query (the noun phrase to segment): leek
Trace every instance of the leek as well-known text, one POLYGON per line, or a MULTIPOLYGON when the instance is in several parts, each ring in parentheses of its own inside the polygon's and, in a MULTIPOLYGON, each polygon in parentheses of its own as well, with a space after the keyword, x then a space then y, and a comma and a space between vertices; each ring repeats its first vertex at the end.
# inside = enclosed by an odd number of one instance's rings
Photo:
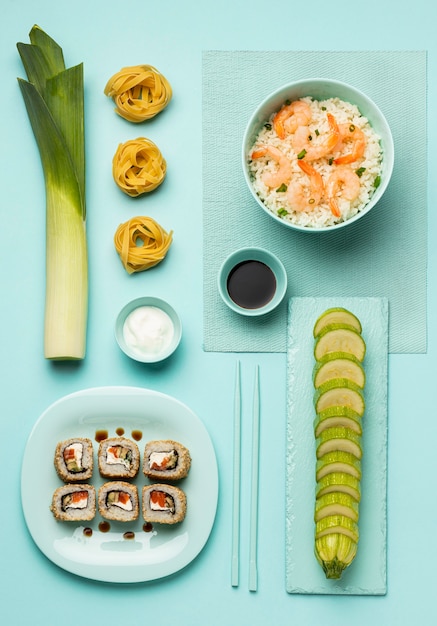
POLYGON ((54 360, 83 359, 86 351, 86 334, 88 311, 88 269, 86 231, 85 185, 84 91, 83 63, 66 69, 62 50, 59 45, 40 28, 35 25, 29 33, 30 43, 18 43, 17 46, 28 80, 18 78, 19 84, 39 152, 45 181, 46 205, 46 276, 44 346, 45 358, 54 360))

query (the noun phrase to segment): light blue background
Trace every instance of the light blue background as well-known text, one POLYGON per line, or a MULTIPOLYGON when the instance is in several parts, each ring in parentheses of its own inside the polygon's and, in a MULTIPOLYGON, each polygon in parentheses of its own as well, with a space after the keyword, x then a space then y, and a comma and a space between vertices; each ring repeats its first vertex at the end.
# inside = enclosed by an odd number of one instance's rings
MULTIPOLYGON (((270 1, 200 3, 196 0, 130 3, 107 1, 2 0, 2 35, 0 39, 1 95, 0 207, 1 215, 0 284, 1 302, 0 351, 2 367, 1 398, 3 492, 1 505, 0 621, 14 625, 60 621, 67 626, 83 621, 88 624, 124 619, 128 610, 131 625, 177 621, 182 626, 202 624, 252 626, 279 623, 312 626, 319 624, 430 624, 436 622, 435 581, 437 510, 435 495, 435 443, 437 435, 434 383, 436 340, 436 247, 437 225, 435 212, 436 126, 434 106, 437 86, 435 21, 425 0, 418 0, 407 10, 400 2, 372 0, 359 4, 350 1, 298 3, 270 1), (285 354, 242 354, 243 406, 243 459, 242 564, 240 588, 230 586, 232 455, 232 392, 236 355, 202 352, 202 321, 201 52, 206 49, 428 50, 429 94, 429 222, 428 353, 424 355, 389 355, 388 592, 384 597, 329 597, 288 595, 285 590, 285 354), (24 445, 34 422, 49 404, 68 393, 98 385, 139 385, 167 393, 188 404, 204 420, 216 448, 221 484, 216 523, 206 548, 187 569, 168 580, 120 587, 81 579, 52 565, 33 544, 22 517, 19 478, 24 445), (38 155, 15 79, 24 73, 14 44, 27 40, 28 32, 36 22, 62 45, 68 65, 85 62, 87 127, 88 220, 91 292, 87 359, 81 365, 46 363, 42 355, 44 274, 44 190, 38 155), (115 344, 113 328, 116 314, 127 301, 144 293, 166 298, 179 310, 184 327, 183 341, 174 358, 159 369, 128 361, 115 344), (167 110, 146 126, 132 126, 116 116, 103 91, 107 79, 123 65, 150 63, 164 72, 174 88, 174 98, 167 110), (144 133, 160 146, 168 161, 168 177, 161 189, 150 197, 134 200, 121 194, 112 181, 111 160, 118 143, 144 133), (166 262, 149 272, 127 276, 114 250, 112 240, 117 224, 144 212, 175 232, 174 243, 166 262), (259 548, 259 591, 250 594, 247 586, 250 456, 250 412, 254 366, 261 366, 262 415, 261 426, 259 548)), ((414 206, 404 207, 407 219, 414 219, 414 206)), ((230 99, 239 85, 230 85, 230 99)))

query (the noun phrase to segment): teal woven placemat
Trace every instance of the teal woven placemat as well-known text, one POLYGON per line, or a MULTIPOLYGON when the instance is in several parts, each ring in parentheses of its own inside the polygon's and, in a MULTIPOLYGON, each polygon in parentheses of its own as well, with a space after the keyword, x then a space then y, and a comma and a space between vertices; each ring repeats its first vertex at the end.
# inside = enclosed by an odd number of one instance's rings
POLYGON ((390 310, 389 352, 394 353, 425 353, 427 348, 426 305, 427 230, 426 51, 366 51, 338 52, 286 51, 282 52, 246 51, 204 51, 203 56, 203 174, 204 350, 222 352, 286 352, 286 299, 279 309, 267 317, 256 319, 241 317, 229 310, 220 299, 217 288, 217 274, 224 258, 236 248, 250 245, 265 247, 278 255, 287 269, 289 284, 287 296, 371 296, 388 298, 390 310), (377 102, 391 126, 395 144, 395 165, 392 179, 386 194, 377 207, 356 224, 323 236, 293 232, 270 219, 255 203, 245 185, 241 167, 241 144, 247 122, 256 105, 273 90, 297 78, 328 77, 350 83, 363 91, 377 102))

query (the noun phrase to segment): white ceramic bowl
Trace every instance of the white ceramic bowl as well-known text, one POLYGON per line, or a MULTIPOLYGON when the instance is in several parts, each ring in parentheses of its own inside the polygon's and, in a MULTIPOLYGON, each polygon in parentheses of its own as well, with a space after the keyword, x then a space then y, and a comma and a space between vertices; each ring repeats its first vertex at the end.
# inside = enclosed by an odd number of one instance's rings
POLYGON ((177 313, 169 303, 159 298, 150 296, 143 296, 135 299, 127 303, 117 316, 115 327, 115 334, 118 345, 125 354, 134 360, 145 363, 157 363, 169 357, 176 349, 180 343, 182 332, 182 327, 180 319, 177 313), (140 311, 140 307, 146 307, 150 311, 151 306, 153 317, 144 314, 143 319, 136 319, 135 328, 138 332, 136 339, 136 346, 132 341, 132 331, 125 332, 126 319, 135 311, 140 311), (172 331, 167 335, 165 330, 167 323, 172 331), (162 312, 162 325, 159 317, 156 316, 156 308, 158 315, 162 312))
MULTIPOLYGON (((284 298, 287 288, 287 273, 281 261, 274 254, 267 250, 255 247, 247 247, 236 250, 225 259, 221 265, 217 279, 218 288, 221 298, 228 307, 237 313, 251 317, 263 315, 274 310, 284 298), (247 263, 259 263, 270 269, 275 278, 268 288, 273 288, 266 300, 261 295, 263 279, 259 274, 251 276, 247 274, 243 275, 240 280, 243 284, 244 293, 243 298, 255 299, 262 298, 256 306, 244 306, 240 304, 231 297, 232 290, 229 286, 229 278, 235 270, 247 263)), ((268 277, 270 273, 264 268, 268 277)))
POLYGON ((317 233, 330 232, 335 229, 342 228, 356 221, 368 213, 380 200, 387 188, 392 174, 394 162, 394 145, 390 128, 382 112, 372 100, 358 89, 340 81, 321 78, 313 78, 298 81, 282 86, 264 99, 254 111, 249 121, 244 134, 242 150, 242 164, 245 180, 254 199, 263 210, 275 220, 285 226, 299 231, 317 233), (337 97, 357 106, 362 114, 368 119, 375 132, 380 136, 383 155, 381 182, 375 191, 369 202, 359 213, 347 220, 328 227, 305 227, 285 220, 268 209, 259 197, 253 187, 248 167, 248 158, 257 135, 263 126, 274 112, 278 111, 287 100, 292 101, 306 96, 310 96, 318 100, 337 97))

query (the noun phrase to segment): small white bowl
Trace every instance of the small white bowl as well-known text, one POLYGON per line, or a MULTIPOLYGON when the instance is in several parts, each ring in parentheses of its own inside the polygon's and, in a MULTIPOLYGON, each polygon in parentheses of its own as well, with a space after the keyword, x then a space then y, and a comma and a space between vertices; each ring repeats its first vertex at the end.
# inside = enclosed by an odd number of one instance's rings
POLYGON ((253 197, 259 206, 274 220, 294 230, 312 233, 318 233, 331 232, 336 229, 344 227, 355 222, 368 213, 380 200, 387 188, 392 174, 394 163, 394 146, 391 131, 386 119, 381 111, 373 101, 361 91, 343 82, 322 78, 312 78, 298 81, 282 86, 264 99, 254 111, 249 121, 244 134, 242 149, 242 164, 245 181, 253 197), (334 225, 323 227, 309 227, 295 224, 280 217, 267 208, 254 190, 248 168, 249 155, 258 133, 274 112, 278 111, 287 100, 291 101, 309 96, 319 100, 337 97, 344 101, 356 105, 360 111, 369 121, 372 127, 380 137, 383 154, 381 181, 367 205, 353 217, 334 225))
POLYGON ((157 363, 169 357, 176 349, 180 343, 182 332, 182 327, 180 319, 173 307, 167 302, 157 297, 145 296, 132 300, 123 307, 117 317, 115 327, 115 334, 118 345, 125 354, 134 360, 145 363, 157 363), (136 320, 128 317, 135 312, 136 320), (135 339, 132 333, 133 328, 137 332, 135 339))
MULTIPOLYGON (((272 311, 277 307, 284 298, 287 288, 287 273, 281 261, 272 253, 262 248, 250 247, 238 249, 227 257, 222 264, 218 276, 218 288, 221 298, 228 307, 239 314, 252 317, 263 315, 272 311), (272 296, 261 305, 252 307, 242 306, 232 299, 229 289, 229 279, 235 269, 249 262, 258 262, 270 269, 275 277, 271 283, 272 291, 272 296)), ((251 289, 250 297, 258 295, 251 289)), ((268 280, 269 272, 264 269, 268 280)))

